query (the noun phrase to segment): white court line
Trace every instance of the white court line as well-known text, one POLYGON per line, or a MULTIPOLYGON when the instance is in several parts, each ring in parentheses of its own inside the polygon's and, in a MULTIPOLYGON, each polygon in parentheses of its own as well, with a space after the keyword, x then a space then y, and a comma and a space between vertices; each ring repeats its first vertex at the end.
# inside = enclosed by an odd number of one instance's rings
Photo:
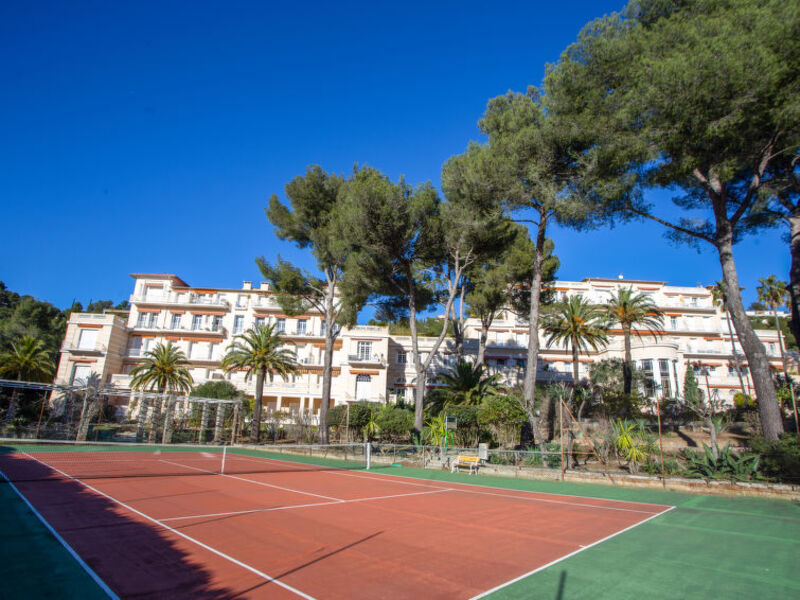
POLYGON ((583 507, 598 509, 631 512, 643 514, 654 515, 653 511, 646 511, 619 507, 598 505, 564 501, 554 500, 546 498, 537 498, 533 497, 517 496, 510 494, 504 494, 492 492, 487 492, 475 490, 461 490, 454 488, 455 491, 470 494, 476 494, 493 496, 533 502, 538 502, 558 504, 566 504, 570 506, 583 507))
POLYGON ((585 546, 581 546, 576 550, 548 563, 492 588, 472 597, 470 600, 477 600, 485 597, 495 592, 563 561, 584 551, 643 524, 674 509, 675 505, 664 510, 630 526, 625 528, 585 546))
POLYGON ((320 506, 326 506, 377 500, 381 500, 404 497, 440 493, 447 491, 454 491, 447 489, 419 492, 362 498, 358 498, 333 502, 312 503, 299 505, 292 505, 249 510, 207 514, 165 518, 158 520, 163 521, 171 521, 184 520, 222 516, 232 516, 236 515, 286 510, 305 508, 320 506))
MULTIPOLYGON (((465 486, 506 491, 512 491, 527 494, 554 496, 587 500, 596 500, 608 503, 625 504, 632 504, 644 506, 665 507, 665 505, 624 500, 618 500, 587 496, 578 496, 529 490, 525 490, 459 482, 444 482, 456 486, 465 486)), ((361 474, 348 472, 344 469, 331 468, 320 472, 325 473, 381 481, 388 481, 382 477, 409 479, 415 481, 398 481, 388 480, 394 483, 444 489, 438 486, 424 483, 417 483, 417 481, 433 481, 431 480, 422 480, 412 477, 387 473, 361 474)), ((587 506, 596 508, 623 511, 638 512, 649 514, 655 514, 651 511, 640 511, 633 509, 596 505, 591 505, 583 503, 564 500, 551 500, 536 498, 528 498, 506 494, 509 498, 518 498, 528 500, 539 500, 546 502, 578 506, 587 506)), ((251 460, 260 461, 269 461, 293 464, 289 461, 264 457, 246 457, 251 460)), ((472 494, 473 490, 463 490, 455 487, 450 489, 472 494)), ((505 494, 494 494, 500 496, 505 494)))
POLYGON ((316 600, 315 598, 245 563, 175 529, 107 494, 88 484, 25 452, 21 453, 66 477, 76 482, 99 495, 106 498, 149 521, 241 567, 307 600, 316 600))
POLYGON ((263 486, 305 495, 322 498, 327 500, 331 500, 339 502, 343 502, 343 499, 327 496, 276 485, 232 475, 218 473, 197 467, 162 459, 158 461, 203 472, 212 475, 220 475, 224 477, 235 479, 263 486))
POLYGON ((8 484, 11 488, 22 500, 32 512, 46 528, 76 561, 79 565, 110 598, 114 600, 119 600, 119 596, 113 592, 110 588, 97 574, 78 554, 49 523, 23 494, 18 489, 4 473, 0 470, 0 475, 8 484))

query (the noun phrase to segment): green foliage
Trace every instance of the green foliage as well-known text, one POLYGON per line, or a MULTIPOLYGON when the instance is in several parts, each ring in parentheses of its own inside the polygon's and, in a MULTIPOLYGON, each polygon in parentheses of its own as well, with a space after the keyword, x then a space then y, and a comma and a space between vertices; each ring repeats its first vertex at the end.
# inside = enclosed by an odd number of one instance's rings
POLYGON ((29 381, 47 381, 52 379, 55 371, 55 365, 51 354, 43 341, 26 335, 18 341, 11 343, 11 348, 0 353, 0 376, 7 378, 29 381))
POLYGON ((373 418, 373 414, 380 408, 378 404, 365 401, 361 401, 350 404, 350 414, 349 421, 350 427, 359 431, 363 430, 373 418))
POLYGON ((390 404, 384 404, 377 413, 375 419, 380 431, 382 437, 395 438, 405 438, 413 429, 413 413, 407 409, 390 404))
POLYGON ((750 440, 750 449, 759 456, 759 470, 766 476, 772 479, 795 483, 800 482, 800 443, 795 435, 786 433, 776 441, 767 441, 762 438, 755 438, 750 440))
POLYGON ((687 365, 684 381, 683 397, 686 403, 690 405, 699 406, 702 401, 702 393, 700 389, 699 383, 692 368, 687 365))
POLYGON ((62 311, 49 303, 38 300, 30 296, 22 296, 7 289, 4 283, 0 280, 0 351, 10 349, 12 342, 18 342, 23 336, 29 336, 42 341, 44 345, 44 349, 54 356, 58 353, 66 331, 67 312, 62 311))
POLYGON ((345 427, 347 424, 347 413, 348 409, 347 405, 342 404, 330 408, 327 415, 327 422, 330 427, 345 427))
POLYGON ((613 421, 613 445, 619 455, 627 461, 631 473, 637 473, 640 464, 646 462, 655 449, 654 439, 646 430, 640 422, 625 420, 613 421))
POLYGON ((192 395, 200 397, 219 399, 234 399, 242 394, 230 381, 208 381, 193 388, 192 395))
POLYGON ((703 452, 698 452, 686 449, 681 453, 686 461, 685 476, 692 478, 715 479, 724 479, 734 481, 741 481, 758 478, 759 456, 752 454, 738 456, 730 450, 730 444, 726 444, 723 448, 719 449, 716 460, 712 450, 708 445, 703 444, 703 452))
POLYGON ((230 345, 222 362, 222 367, 226 370, 244 369, 246 378, 250 378, 255 374, 275 374, 283 377, 297 373, 297 366, 295 354, 289 350, 282 348, 284 341, 280 333, 275 330, 276 324, 257 326, 236 337, 230 345))
POLYGON ((454 445, 455 440, 453 431, 447 429, 445 415, 431 417, 425 424, 426 427, 424 431, 425 438, 427 443, 437 446, 454 445))
POLYGON ((756 406, 756 401, 749 395, 745 395, 739 392, 734 395, 734 406, 738 409, 752 407, 756 406))
POLYGON ((188 364, 184 352, 170 342, 165 345, 160 343, 145 355, 145 360, 131 370, 131 388, 137 390, 155 390, 159 392, 188 392, 193 382, 191 375, 187 367, 188 364))

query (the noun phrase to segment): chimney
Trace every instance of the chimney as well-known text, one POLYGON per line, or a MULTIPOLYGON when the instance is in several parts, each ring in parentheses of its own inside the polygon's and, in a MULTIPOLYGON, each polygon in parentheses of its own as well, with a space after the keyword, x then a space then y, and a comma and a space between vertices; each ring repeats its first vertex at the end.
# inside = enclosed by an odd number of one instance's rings
POLYGON ((260 290, 265 291, 269 291, 269 282, 261 282, 260 285, 260 290))
POLYGON ((250 281, 245 281, 244 280, 242 289, 245 290, 252 290, 252 282, 250 281))

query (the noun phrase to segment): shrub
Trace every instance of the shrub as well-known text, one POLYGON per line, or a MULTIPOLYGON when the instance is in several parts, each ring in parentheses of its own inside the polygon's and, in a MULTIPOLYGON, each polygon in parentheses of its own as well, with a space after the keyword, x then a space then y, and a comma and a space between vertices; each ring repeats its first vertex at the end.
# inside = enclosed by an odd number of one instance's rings
POLYGON ((750 441, 750 447, 759 456, 761 472, 768 477, 779 480, 794 482, 800 481, 800 444, 795 436, 787 433, 782 436, 779 440, 768 442, 761 438, 757 438, 750 441))
POLYGON ((382 437, 406 437, 413 428, 414 424, 413 414, 404 408, 400 408, 387 404, 382 407, 378 412, 376 416, 376 422, 380 430, 382 437))
POLYGON ((685 474, 689 478, 718 479, 727 479, 733 481, 739 481, 758 478, 759 455, 747 454, 738 456, 730 450, 730 443, 718 451, 718 458, 714 458, 711 448, 703 443, 703 453, 684 449, 683 455, 687 462, 685 474))
POLYGON ((749 395, 741 394, 743 393, 739 392, 735 394, 733 401, 734 405, 737 409, 741 409, 756 406, 756 401, 749 395))

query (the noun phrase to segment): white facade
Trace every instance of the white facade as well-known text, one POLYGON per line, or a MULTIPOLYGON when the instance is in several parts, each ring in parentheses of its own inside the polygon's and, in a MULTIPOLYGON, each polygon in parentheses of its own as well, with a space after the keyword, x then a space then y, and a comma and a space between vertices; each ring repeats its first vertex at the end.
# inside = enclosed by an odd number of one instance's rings
MULTIPOLYGON (((286 381, 276 377, 265 382, 264 399, 266 408, 315 415, 320 407, 325 322, 315 311, 298 317, 284 314, 266 282, 257 287, 246 281, 241 289, 197 288, 170 274, 132 274, 135 281, 127 322, 114 315, 73 314, 69 322, 56 383, 71 383, 74 378, 95 371, 104 382, 126 389, 130 381, 129 372, 156 343, 172 342, 184 350, 195 383, 227 379, 250 396, 254 394, 254 380, 246 381, 243 372, 225 373, 221 367, 221 360, 235 336, 259 323, 277 324, 301 366, 300 373, 286 381)), ((556 293, 565 296, 579 294, 601 304, 621 285, 651 295, 665 314, 665 329, 656 340, 646 332, 632 340, 634 361, 653 381, 656 396, 680 396, 686 368, 695 368, 702 388, 728 403, 741 388, 733 364, 732 346, 726 316, 712 302, 710 291, 701 287, 674 287, 661 282, 590 278, 577 282, 556 282, 556 293)), ((415 378, 409 336, 390 336, 387 327, 359 326, 342 330, 335 341, 331 405, 361 400, 383 402, 401 395, 412 400, 415 378)), ((485 359, 491 371, 501 373, 508 383, 523 382, 529 334, 526 321, 505 309, 498 314, 489 331, 485 359)), ((537 379, 544 382, 572 381, 571 355, 568 348, 547 346, 541 333, 537 379)), ((621 331, 611 330, 607 348, 580 356, 580 377, 588 377, 591 362, 624 356, 621 331)), ((456 363, 452 340, 445 339, 427 374, 431 377, 456 363)), ((774 369, 781 368, 777 334, 774 330, 758 330, 774 369)), ((480 322, 469 318, 465 333, 465 354, 476 356, 480 322)), ((740 345, 734 342, 749 393, 753 389, 740 345)), ((430 352, 434 338, 420 338, 421 352, 430 352)))

